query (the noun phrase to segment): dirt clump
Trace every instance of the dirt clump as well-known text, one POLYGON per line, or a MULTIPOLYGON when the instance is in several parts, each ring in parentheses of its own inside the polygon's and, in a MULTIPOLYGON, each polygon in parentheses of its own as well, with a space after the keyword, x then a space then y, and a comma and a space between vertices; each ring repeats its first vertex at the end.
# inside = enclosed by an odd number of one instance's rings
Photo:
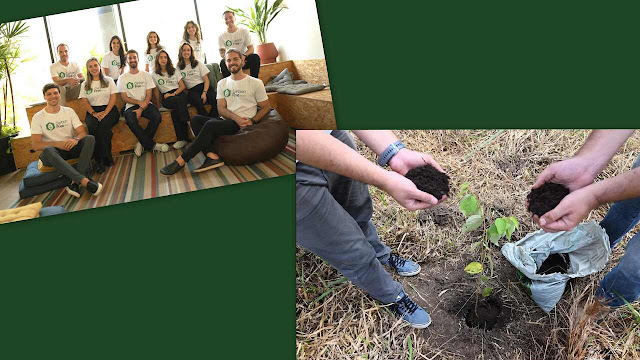
POLYGON ((502 313, 502 306, 498 300, 493 298, 485 298, 473 304, 467 310, 465 318, 465 323, 470 327, 483 329, 487 331, 492 330, 498 321, 502 313))
POLYGON ((569 256, 566 254, 554 253, 556 254, 550 254, 545 261, 541 264, 540 268, 536 272, 536 274, 546 275, 554 273, 561 273, 566 274, 570 264, 569 256))
POLYGON ((568 188, 561 184, 551 183, 549 182, 536 189, 532 189, 530 193, 527 196, 528 204, 528 210, 535 215, 541 216, 556 207, 566 195, 570 192, 568 188))
POLYGON ((442 199, 444 195, 449 195, 449 176, 446 174, 439 171, 430 165, 426 165, 409 170, 405 176, 413 182, 419 190, 429 193, 438 199, 442 199))

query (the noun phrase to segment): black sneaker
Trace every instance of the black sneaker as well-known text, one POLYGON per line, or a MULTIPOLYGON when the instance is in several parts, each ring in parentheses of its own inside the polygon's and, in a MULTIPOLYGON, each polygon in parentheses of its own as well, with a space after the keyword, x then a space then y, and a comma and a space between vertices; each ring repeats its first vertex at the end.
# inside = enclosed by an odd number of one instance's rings
POLYGON ((104 159, 104 163, 105 167, 110 167, 114 165, 114 162, 111 156, 108 157, 104 159))
POLYGON ((170 176, 176 174, 176 173, 184 168, 184 164, 183 166, 179 165, 177 161, 174 160, 174 161, 160 170, 160 173, 166 176, 170 176))
POLYGON ((105 172, 105 166, 102 160, 98 160, 96 163, 96 172, 99 174, 101 174, 105 172))
POLYGON ((89 182, 87 184, 86 188, 92 195, 96 196, 100 194, 103 188, 102 184, 101 184, 90 179, 89 178, 89 182))
POLYGON ((77 198, 80 198, 80 191, 81 193, 80 185, 75 183, 71 183, 70 185, 66 187, 66 190, 68 194, 77 198))
POLYGON ((207 156, 203 164, 198 168, 193 171, 197 173, 205 171, 219 167, 223 166, 224 162, 220 159, 212 159, 208 157, 207 156))

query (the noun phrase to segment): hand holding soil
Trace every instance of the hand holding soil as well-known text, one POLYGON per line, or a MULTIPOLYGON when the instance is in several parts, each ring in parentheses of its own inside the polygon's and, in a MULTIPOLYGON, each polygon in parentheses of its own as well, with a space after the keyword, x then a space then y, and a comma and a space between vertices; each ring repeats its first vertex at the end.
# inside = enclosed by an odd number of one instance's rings
POLYGON ((569 194, 569 190, 565 185, 548 182, 537 188, 533 188, 529 194, 527 195, 528 211, 538 216, 542 216, 556 207, 561 202, 563 198, 569 194))
POLYGON ((408 171, 405 176, 413 182, 419 190, 423 191, 432 195, 437 199, 442 200, 444 196, 449 194, 449 176, 428 164, 426 165, 414 168, 408 171))
POLYGON ((589 215, 590 211, 598 206, 598 202, 596 198, 592 193, 592 186, 588 186, 573 192, 568 195, 552 210, 543 215, 539 220, 539 225, 547 232, 555 232, 572 230, 575 227, 589 215))
POLYGON ((538 176, 532 188, 536 189, 547 183, 553 183, 565 185, 571 192, 593 183, 595 176, 589 170, 591 162, 579 157, 574 157, 550 165, 538 176))
POLYGON ((444 174, 444 171, 441 167, 432 157, 427 154, 418 152, 404 148, 403 148, 394 156, 390 159, 389 164, 392 170, 402 175, 406 175, 408 171, 417 167, 423 166, 429 164, 444 174))
POLYGON ((387 171, 386 176, 380 188, 390 195, 402 206, 410 210, 415 210, 426 209, 438 204, 438 200, 430 194, 419 190, 414 183, 405 177, 393 171, 387 171))

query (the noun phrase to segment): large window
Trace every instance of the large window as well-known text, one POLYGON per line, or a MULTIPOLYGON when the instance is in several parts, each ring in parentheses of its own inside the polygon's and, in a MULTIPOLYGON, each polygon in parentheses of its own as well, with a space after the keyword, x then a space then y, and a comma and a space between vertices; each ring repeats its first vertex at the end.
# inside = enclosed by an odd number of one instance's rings
MULTIPOLYGON (((185 0, 173 1, 175 0, 144 0, 120 4, 128 47, 128 49, 135 49, 140 54, 144 53, 147 47, 146 38, 149 31, 155 31, 160 36, 160 44, 166 48, 174 64, 177 63, 178 47, 184 31, 184 26, 189 19, 197 23, 195 7, 193 1, 185 0)), ((211 50, 205 48, 208 54, 211 50)))

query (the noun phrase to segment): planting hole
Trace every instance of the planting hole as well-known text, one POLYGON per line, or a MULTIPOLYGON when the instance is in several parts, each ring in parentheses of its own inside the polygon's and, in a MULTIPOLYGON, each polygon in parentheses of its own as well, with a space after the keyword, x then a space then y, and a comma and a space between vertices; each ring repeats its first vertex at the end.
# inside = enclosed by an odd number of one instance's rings
POLYGON ((563 185, 554 183, 544 183, 541 187, 532 190, 527 196, 528 204, 529 202, 528 210, 535 215, 541 216, 553 209, 558 205, 565 196, 569 194, 569 189, 563 185))
POLYGON ((561 273, 566 274, 570 264, 569 256, 566 254, 561 254, 558 253, 554 254, 550 254, 545 261, 541 264, 540 268, 535 273, 545 275, 555 273, 561 273))
POLYGON ((486 331, 492 330, 502 315, 502 307, 499 301, 493 298, 480 299, 477 303, 474 303, 469 306, 465 316, 465 321, 467 326, 471 327, 484 329, 486 331))
POLYGON ((430 165, 424 165, 426 166, 419 167, 409 170, 405 176, 413 182, 419 190, 429 193, 438 199, 442 199, 444 195, 449 195, 449 176, 439 171, 430 165))

